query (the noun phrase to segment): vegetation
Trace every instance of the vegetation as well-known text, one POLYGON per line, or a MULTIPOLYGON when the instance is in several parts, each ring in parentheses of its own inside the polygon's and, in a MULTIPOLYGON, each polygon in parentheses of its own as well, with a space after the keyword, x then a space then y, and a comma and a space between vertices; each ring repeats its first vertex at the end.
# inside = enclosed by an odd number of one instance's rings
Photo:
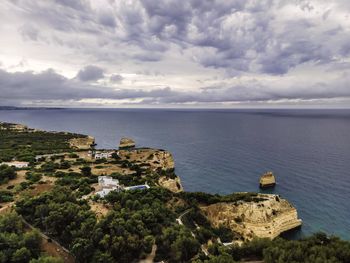
POLYGON ((207 263, 222 262, 238 262, 243 259, 258 260, 262 260, 266 263, 277 263, 281 262, 302 263, 322 263, 326 262, 339 263, 346 263, 350 262, 350 242, 343 241, 336 237, 329 237, 325 234, 321 233, 317 233, 310 237, 299 240, 287 240, 280 238, 274 240, 266 239, 254 239, 253 241, 244 243, 242 246, 235 245, 230 247, 225 247, 216 243, 209 248, 211 255, 208 259, 194 261, 197 263, 203 262, 207 263))
POLYGON ((157 259, 159 260, 166 259, 170 262, 189 262, 194 256, 198 254, 200 247, 200 243, 192 236, 190 231, 184 227, 179 225, 175 225, 164 229, 161 235, 157 239, 157 243, 158 247, 157 254, 158 252, 157 259))
POLYGON ((89 207, 85 201, 79 201, 73 192, 68 187, 56 187, 52 191, 33 198, 20 200, 16 205, 17 210, 24 218, 43 231, 68 247, 80 262, 95 262, 103 258, 104 262, 130 262, 138 258, 144 257, 150 252, 155 241, 159 247, 159 252, 162 257, 168 258, 175 262, 180 262, 188 260, 197 253, 199 242, 192 237, 189 231, 183 227, 179 228, 176 224, 176 215, 164 205, 171 198, 172 194, 166 190, 161 188, 150 189, 146 192, 140 190, 124 192, 113 192, 105 199, 114 206, 106 217, 97 222, 95 214, 91 212, 89 207), (167 240, 170 235, 172 239, 167 240))
POLYGON ((12 192, 4 190, 0 190, 0 203, 9 202, 13 201, 13 196, 12 192))
POLYGON ((16 171, 14 167, 6 165, 0 165, 0 185, 8 182, 9 180, 14 179, 15 179, 16 175, 16 171))
POLYGON ((192 204, 198 204, 196 203, 204 204, 208 205, 213 204, 220 202, 235 202, 239 201, 250 202, 257 202, 264 201, 265 199, 258 196, 258 193, 234 193, 227 195, 212 194, 208 193, 200 192, 182 192, 178 194, 178 195, 185 200, 192 204))
POLYGON ((42 175, 39 173, 31 172, 27 172, 25 177, 26 179, 27 180, 32 183, 34 183, 38 182, 42 179, 42 175))
MULTIPOLYGON (((208 205, 220 202, 259 202, 265 199, 255 193, 235 193, 225 196, 200 192, 191 192, 173 193, 158 186, 157 182, 161 176, 176 178, 174 171, 153 170, 149 164, 136 163, 126 159, 121 159, 115 152, 111 159, 90 160, 82 158, 83 154, 78 155, 69 148, 68 140, 73 137, 83 136, 74 134, 39 132, 30 130, 18 131, 11 130, 5 125, 5 129, 0 129, 0 162, 15 159, 33 162, 25 176, 26 181, 22 181, 16 185, 12 185, 0 191, 0 203, 16 201, 16 212, 0 217, 0 262, 61 263, 60 259, 41 255, 40 246, 40 235, 35 231, 24 231, 21 217, 69 250, 75 257, 77 262, 137 262, 148 255, 156 247, 155 261, 164 261, 172 263, 185 262, 230 263, 234 262, 262 260, 267 263, 292 262, 290 263, 309 262, 350 263, 350 242, 319 234, 300 240, 290 241, 279 238, 274 240, 258 239, 238 245, 224 246, 221 242, 230 242, 234 240, 242 240, 240 236, 224 226, 213 227, 198 205, 208 205), (126 172, 108 174, 125 186, 148 183, 152 188, 145 190, 112 192, 103 199, 96 196, 90 199, 87 195, 94 190, 93 185, 99 180, 93 172, 98 168, 100 173, 106 167, 114 165, 126 169, 126 172), (55 153, 68 152, 70 154, 61 154, 34 160, 37 154, 55 153), (48 184, 48 188, 42 187, 42 194, 38 189, 42 184, 48 184), (109 210, 99 214, 95 209, 109 210), (47 176, 56 177, 48 183, 47 176), (205 255, 204 247, 208 249, 209 255, 205 255)), ((16 168, 1 165, 0 170, 0 184, 16 178, 16 168)), ((236 223, 241 223, 242 217, 235 217, 236 223)))
POLYGON ((83 135, 59 132, 55 133, 51 132, 28 130, 18 131, 11 129, 11 125, 4 123, 0 123, 0 161, 11 161, 14 157, 18 160, 25 161, 34 161, 36 155, 56 152, 60 152, 71 151, 68 141, 73 138, 79 137, 83 137, 83 135))
POLYGON ((10 262, 14 262, 23 263, 27 262, 36 263, 59 263, 63 261, 50 257, 41 257, 41 252, 40 248, 41 238, 37 231, 25 231, 25 229, 21 218, 16 213, 12 212, 5 215, 0 216, 0 263, 10 262))

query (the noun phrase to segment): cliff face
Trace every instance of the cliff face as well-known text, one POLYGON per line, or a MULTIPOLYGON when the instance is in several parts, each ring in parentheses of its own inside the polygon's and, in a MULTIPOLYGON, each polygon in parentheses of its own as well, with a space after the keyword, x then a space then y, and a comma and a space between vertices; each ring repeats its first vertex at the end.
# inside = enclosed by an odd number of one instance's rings
POLYGON ((130 138, 122 137, 124 138, 121 138, 119 146, 119 149, 128 148, 136 147, 135 146, 135 141, 130 138))
POLYGON ((159 185, 175 193, 182 192, 183 190, 183 188, 181 184, 180 178, 176 176, 176 178, 175 179, 167 178, 166 176, 162 176, 161 178, 160 176, 159 182, 158 180, 159 185))
POLYGON ((256 202, 244 202, 240 201, 235 203, 218 203, 207 206, 201 208, 205 214, 215 227, 222 224, 228 227, 242 236, 246 240, 251 240, 254 236, 262 238, 270 238, 272 239, 284 232, 302 225, 302 221, 298 218, 297 211, 287 200, 283 199, 276 195, 259 194, 259 196, 265 199, 264 201, 256 202))
POLYGON ((122 150, 118 150, 118 155, 122 158, 120 159, 125 159, 141 165, 147 165, 153 170, 163 170, 165 171, 174 170, 175 166, 174 164, 174 160, 171 153, 167 151, 147 148, 141 148, 143 149, 122 150))
POLYGON ((74 138, 69 140, 70 147, 74 149, 81 150, 87 150, 91 148, 91 144, 92 146, 95 142, 95 141, 94 137, 90 136, 85 136, 87 137, 78 138, 74 138))
POLYGON ((260 187, 265 187, 274 186, 276 183, 275 177, 272 172, 268 172, 261 176, 260 181, 260 187))
POLYGON ((10 130, 19 132, 23 132, 27 131, 29 132, 33 131, 33 129, 29 129, 26 125, 19 124, 7 123, 0 122, 0 130, 10 130))

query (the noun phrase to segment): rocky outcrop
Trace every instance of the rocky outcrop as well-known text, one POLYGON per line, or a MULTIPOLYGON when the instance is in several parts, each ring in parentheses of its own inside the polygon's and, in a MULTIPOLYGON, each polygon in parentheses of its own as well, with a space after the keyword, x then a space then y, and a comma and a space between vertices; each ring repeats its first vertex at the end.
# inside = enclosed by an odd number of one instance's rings
POLYGON ((24 132, 33 130, 34 129, 29 129, 28 126, 20 124, 8 123, 6 123, 0 122, 0 130, 9 130, 19 132, 24 132))
POLYGON ((138 148, 140 149, 124 150, 118 150, 118 154, 121 159, 124 159, 129 161, 143 166, 147 166, 154 171, 158 170, 169 171, 173 171, 175 167, 174 161, 173 157, 171 153, 167 151, 149 148, 138 148))
POLYGON ((119 149, 131 148, 135 147, 135 141, 133 139, 124 137, 122 138, 121 138, 119 146, 119 149))
POLYGON ((201 207, 202 210, 214 226, 225 225, 235 232, 239 234, 246 240, 251 240, 253 237, 268 238, 272 239, 284 232, 300 226, 302 224, 302 220, 298 218, 297 211, 287 200, 283 199, 276 195, 258 194, 263 200, 258 202, 254 201, 248 202, 240 201, 233 203, 223 203, 223 202, 201 207))
POLYGON ((95 143, 95 141, 94 137, 90 136, 86 136, 86 137, 73 138, 69 140, 70 147, 74 149, 81 150, 87 150, 91 148, 95 143))
POLYGON ((260 179, 260 187, 263 188, 274 187, 276 183, 275 177, 273 173, 272 172, 268 172, 264 174, 263 174, 260 179))
POLYGON ((161 176, 158 181, 159 185, 171 191, 172 192, 176 193, 184 191, 183 190, 183 188, 181 184, 180 178, 177 175, 174 179, 166 177, 167 176, 161 176))

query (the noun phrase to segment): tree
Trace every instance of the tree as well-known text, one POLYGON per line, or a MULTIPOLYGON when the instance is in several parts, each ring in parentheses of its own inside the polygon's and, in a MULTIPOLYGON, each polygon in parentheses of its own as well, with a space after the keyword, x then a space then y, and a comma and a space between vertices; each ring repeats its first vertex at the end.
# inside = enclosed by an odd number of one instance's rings
POLYGON ((118 152, 113 152, 115 153, 112 153, 111 157, 115 159, 115 160, 119 160, 120 158, 118 154, 116 153, 118 152))
POLYGON ((81 168, 80 169, 83 176, 91 176, 91 167, 87 166, 85 166, 81 168))
POLYGON ((12 262, 21 263, 27 263, 30 259, 31 254, 29 250, 27 248, 23 247, 21 248, 16 250, 12 256, 12 262))
POLYGON ((91 240, 81 238, 77 238, 74 242, 72 246, 71 252, 74 254, 78 262, 87 262, 88 260, 92 255, 93 249, 92 245, 91 240))
POLYGON ((28 263, 63 263, 64 261, 62 259, 54 257, 46 256, 44 256, 37 259, 33 259, 29 261, 31 262, 28 263))
POLYGON ((40 255, 40 251, 41 237, 38 231, 37 230, 33 230, 35 231, 28 232, 24 234, 24 238, 23 239, 25 247, 32 251, 32 255, 38 256, 40 255))
POLYGON ((0 184, 5 183, 10 180, 11 180, 15 178, 17 173, 16 172, 15 168, 11 166, 5 165, 0 165, 0 184))

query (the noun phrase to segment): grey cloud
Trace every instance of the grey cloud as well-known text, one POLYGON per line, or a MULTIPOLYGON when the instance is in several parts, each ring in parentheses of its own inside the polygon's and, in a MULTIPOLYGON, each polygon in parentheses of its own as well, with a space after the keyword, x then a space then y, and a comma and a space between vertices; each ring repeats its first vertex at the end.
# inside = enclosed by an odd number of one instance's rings
POLYGON ((237 102, 267 102, 283 100, 299 100, 303 101, 319 99, 350 98, 350 91, 348 88, 346 82, 350 79, 346 78, 336 83, 316 83, 307 87, 290 87, 286 89, 280 89, 280 87, 273 87, 265 85, 248 83, 245 85, 238 85, 230 87, 217 87, 205 88, 198 92, 193 92, 175 93, 165 97, 160 97, 157 101, 165 104, 174 103, 180 104, 187 103, 210 103, 237 102), (332 86, 338 85, 335 88, 332 86))
MULTIPOLYGON (((347 62, 350 55, 350 32, 345 21, 346 17, 335 17, 340 13, 350 11, 349 0, 330 1, 334 4, 319 9, 326 2, 319 0, 310 1, 304 0, 291 1, 285 0, 239 0, 231 1, 219 0, 157 1, 149 0, 107 1, 105 6, 95 8, 93 2, 81 0, 73 1, 66 0, 34 1, 18 0, 6 2, 10 5, 16 5, 15 11, 20 10, 18 27, 23 38, 62 48, 65 54, 77 54, 76 62, 85 64, 87 59, 108 69, 108 62, 113 69, 108 72, 116 72, 115 64, 119 63, 124 72, 155 72, 171 66, 178 67, 183 61, 186 67, 170 69, 176 74, 204 74, 208 72, 227 76, 227 83, 232 76, 258 76, 258 79, 281 77, 281 83, 272 86, 265 82, 245 83, 237 85, 226 84, 210 86, 203 81, 204 88, 198 91, 179 92, 169 88, 155 89, 151 91, 141 89, 124 89, 114 90, 108 87, 92 85, 88 81, 95 81, 104 77, 103 69, 96 66, 88 66, 80 70, 75 79, 67 79, 51 70, 36 74, 31 72, 15 73, 0 72, 1 89, 8 98, 16 99, 6 88, 11 87, 18 98, 30 100, 36 97, 46 100, 94 98, 129 99, 141 98, 148 103, 173 103, 278 100, 283 99, 302 99, 348 97, 349 93, 346 83, 348 76, 339 76, 331 81, 326 80, 316 84, 305 77, 304 81, 287 83, 289 74, 293 75, 299 68, 306 67, 319 70, 318 74, 326 73, 333 76, 338 72, 347 72, 350 68, 347 62), (296 15, 283 16, 294 8, 296 15), (211 71, 200 67, 216 69, 211 71), (197 65, 192 65, 193 60, 197 65)), ((115 83, 121 83, 122 79, 120 75, 112 75, 109 80, 115 83)), ((183 89, 193 89, 183 84, 183 89)))
POLYGON ((98 15, 98 20, 102 25, 113 28, 116 27, 116 22, 113 14, 108 12, 103 12, 98 15))
POLYGON ((27 25, 23 25, 19 30, 24 40, 28 40, 37 41, 39 36, 39 30, 31 25, 29 24, 25 24, 27 25))
POLYGON ((118 74, 114 74, 110 76, 110 81, 114 83, 121 83, 123 79, 124 78, 120 75, 118 74))
MULTIPOLYGON (((17 0, 17 5, 31 11, 26 13, 33 22, 46 24, 59 31, 75 33, 84 33, 98 36, 108 43, 114 43, 117 48, 119 43, 126 43, 140 49, 129 53, 129 59, 140 61, 161 61, 165 53, 173 43, 183 49, 192 48, 200 50, 195 55, 196 61, 205 67, 221 68, 231 71, 250 72, 270 74, 286 74, 292 69, 306 63, 328 63, 341 56, 350 56, 348 45, 350 36, 348 31, 342 29, 339 24, 335 24, 330 27, 328 23, 335 13, 333 9, 327 8, 323 12, 315 13, 318 0, 312 1, 300 0, 296 1, 278 0, 266 0, 262 1, 248 0, 225 1, 191 0, 183 2, 174 0, 161 1, 145 0, 119 1, 106 3, 103 11, 93 9, 88 1, 55 0, 56 5, 43 2, 17 0), (293 5, 306 13, 313 13, 313 16, 307 16, 303 18, 281 19, 279 11, 287 5, 293 5), (212 48, 214 52, 206 53, 206 48, 212 48)), ((95 48, 84 48, 87 43, 81 43, 74 45, 70 43, 71 47, 87 52, 101 60, 107 51, 112 58, 114 54, 109 50, 103 50, 103 47, 95 48)), ((334 8, 346 8, 350 11, 350 6, 346 0, 340 0, 335 3, 334 8)), ((25 35, 33 39, 37 38, 35 32, 29 30, 25 35)), ((56 36, 54 42, 59 43, 65 43, 65 38, 58 41, 56 36)))
POLYGON ((90 86, 80 83, 80 85, 75 85, 75 83, 51 70, 49 70, 36 74, 31 71, 10 73, 0 69, 0 81, 1 99, 24 100, 33 100, 40 99, 44 100, 57 99, 77 99, 83 97, 92 97, 104 92, 90 86))
POLYGON ((78 10, 86 10, 89 5, 89 1, 87 0, 54 0, 55 3, 72 8, 78 10))
POLYGON ((144 53, 140 53, 133 55, 133 58, 139 61, 144 62, 156 62, 161 60, 162 56, 160 53, 152 52, 142 52, 144 53))
POLYGON ((78 72, 77 77, 78 78, 82 81, 94 81, 100 79, 104 77, 104 71, 102 68, 92 65, 90 65, 85 67, 78 72))
POLYGON ((36 74, 30 71, 10 73, 0 69, 0 104, 11 101, 13 104, 17 104, 23 101, 48 101, 71 100, 77 101, 83 99, 124 99, 149 98, 153 98, 165 96, 169 96, 174 92, 169 88, 158 88, 147 91, 139 89, 121 89, 117 90, 103 86, 86 84, 85 82, 81 82, 76 79, 68 79, 58 74, 52 69, 36 74))
POLYGON ((232 85, 221 83, 217 86, 206 87, 198 91, 176 91, 168 87, 158 88, 154 88, 150 90, 138 89, 113 89, 109 87, 97 85, 90 85, 85 82, 81 82, 76 79, 68 79, 58 74, 54 70, 49 70, 36 74, 32 72, 20 72, 10 73, 0 69, 0 94, 1 92, 0 105, 11 101, 13 105, 25 102, 41 101, 42 105, 46 102, 51 105, 55 102, 64 101, 75 101, 78 105, 80 100, 87 99, 104 99, 119 100, 123 99, 132 100, 139 99, 141 103, 156 104, 211 103, 234 102, 253 102, 287 100, 291 100, 295 99, 306 100, 315 99, 350 98, 350 90, 347 83, 350 81, 350 75, 345 73, 335 80, 311 83, 305 87, 300 83, 261 83, 258 81, 251 81, 237 85, 232 85))

